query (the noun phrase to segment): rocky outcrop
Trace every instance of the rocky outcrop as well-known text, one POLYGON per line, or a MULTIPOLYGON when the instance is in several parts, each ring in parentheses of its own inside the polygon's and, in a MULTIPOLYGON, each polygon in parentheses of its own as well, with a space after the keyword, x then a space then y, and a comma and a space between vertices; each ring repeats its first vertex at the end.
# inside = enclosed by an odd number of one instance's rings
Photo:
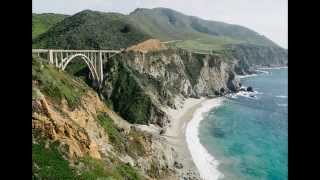
MULTIPOLYGON (((45 98, 40 98, 32 101, 33 107, 32 122, 33 133, 33 139, 38 139, 40 135, 44 139, 48 139, 48 142, 59 142, 61 150, 65 156, 71 163, 75 162, 79 158, 88 156, 97 159, 105 160, 114 156, 118 156, 120 161, 124 163, 128 163, 132 166, 140 170, 145 176, 157 179, 164 178, 169 176, 179 180, 179 176, 186 176, 182 164, 177 162, 178 155, 172 147, 167 143, 165 139, 156 136, 156 135, 144 132, 127 123, 114 121, 122 129, 126 129, 123 135, 128 140, 128 152, 124 153, 119 153, 110 141, 110 137, 99 124, 94 117, 98 111, 103 111, 112 117, 116 115, 100 102, 98 96, 93 94, 90 94, 81 100, 86 106, 78 108, 72 111, 68 110, 66 102, 61 109, 57 107, 45 98), (91 102, 99 102, 98 106, 91 102), (90 107, 98 107, 95 109, 90 109, 90 107)), ((194 177, 197 177, 195 172, 191 172, 194 177)))
MULTIPOLYGON (((143 179, 167 179, 166 177, 177 179, 183 176, 184 168, 176 167, 175 164, 178 155, 169 143, 158 135, 146 132, 137 128, 123 119, 107 107, 104 102, 100 99, 97 93, 89 89, 81 96, 77 105, 71 108, 63 97, 60 103, 53 100, 50 94, 43 92, 39 87, 39 80, 33 80, 32 87, 32 128, 33 144, 39 144, 44 141, 46 145, 58 142, 58 149, 74 168, 82 172, 81 168, 85 168, 85 164, 79 163, 79 159, 89 157, 99 161, 106 167, 113 169, 118 165, 121 164, 135 168, 142 175, 143 179)), ((87 85, 77 80, 69 81, 78 85, 78 87, 87 85)), ((61 76, 47 78, 58 80, 61 76)), ((40 70, 46 72, 46 65, 40 70)), ((64 73, 58 71, 55 73, 64 73)), ((74 89, 76 92, 80 89, 74 89)), ((38 167, 39 163, 34 165, 38 167)), ((154 115, 159 117, 162 115, 154 115)), ((39 167, 40 169, 46 167, 39 167)))
POLYGON ((252 92, 254 92, 252 87, 250 85, 248 88, 247 86, 247 91, 252 92))
MULTIPOLYGON (((232 66, 228 65, 222 57, 211 55, 194 54, 183 50, 176 50, 170 49, 168 50, 158 51, 145 54, 131 54, 131 57, 127 55, 122 59, 141 76, 145 77, 145 79, 151 79, 148 81, 153 81, 153 84, 160 84, 160 90, 158 86, 159 95, 163 97, 167 96, 172 97, 179 95, 182 95, 187 97, 194 96, 200 97, 201 96, 212 95, 214 91, 223 88, 233 91, 238 88, 238 83, 235 77, 232 66)), ((161 103, 163 100, 158 99, 161 103)))
POLYGON ((235 70, 237 74, 245 74, 254 72, 254 68, 256 67, 265 66, 286 66, 288 63, 288 52, 287 50, 277 46, 262 46, 250 44, 231 44, 233 45, 228 45, 226 46, 228 53, 230 53, 236 63, 236 65, 235 70))
POLYGON ((169 123, 168 116, 159 108, 162 106, 168 106, 172 108, 177 108, 181 102, 181 99, 188 97, 197 97, 214 95, 214 91, 220 91, 221 87, 227 92, 239 90, 239 83, 235 76, 232 65, 228 64, 223 57, 215 55, 208 55, 194 54, 183 50, 175 49, 167 49, 165 50, 155 51, 146 53, 138 52, 127 52, 117 59, 113 59, 105 63, 105 69, 106 75, 101 94, 112 106, 114 110, 131 123, 146 124, 152 123, 163 127, 169 123))

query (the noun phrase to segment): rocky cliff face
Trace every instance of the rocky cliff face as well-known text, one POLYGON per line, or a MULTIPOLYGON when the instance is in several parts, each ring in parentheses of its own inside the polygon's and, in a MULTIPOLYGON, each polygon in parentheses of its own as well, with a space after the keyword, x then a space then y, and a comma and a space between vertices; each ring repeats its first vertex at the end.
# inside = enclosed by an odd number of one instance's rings
MULTIPOLYGON (((32 108, 33 148, 34 146, 33 176, 43 178, 62 174, 62 178, 91 179, 110 177, 117 179, 125 179, 129 177, 135 179, 169 179, 175 179, 191 176, 185 175, 186 171, 177 161, 177 154, 165 140, 156 134, 146 132, 138 128, 134 124, 155 124, 164 128, 170 121, 168 115, 162 109, 166 107, 179 108, 185 98, 192 97, 210 96, 218 93, 235 91, 239 90, 239 82, 235 77, 237 73, 249 73, 253 66, 282 65, 287 63, 287 52, 278 49, 263 47, 239 46, 230 48, 227 55, 221 54, 204 55, 191 53, 180 49, 167 49, 150 52, 136 52, 128 51, 104 63, 105 80, 99 95, 82 81, 63 72, 59 72, 53 67, 35 59, 32 62, 32 85, 33 91, 32 108), (48 171, 53 174, 47 175, 48 171)), ((197 179, 198 175, 194 173, 190 179, 197 179)))
POLYGON ((189 97, 196 97, 213 95, 223 89, 227 92, 230 91, 236 91, 239 87, 239 82, 235 79, 235 75, 232 65, 226 63, 222 56, 210 55, 193 54, 189 52, 181 50, 168 49, 159 51, 146 53, 132 52, 127 52, 117 59, 111 60, 105 63, 105 70, 106 74, 103 88, 101 91, 103 96, 113 107, 115 111, 133 123, 152 123, 157 124, 163 127, 169 122, 167 115, 161 110, 161 106, 168 106, 173 108, 177 108, 183 99, 189 97))
POLYGON ((261 46, 249 44, 236 44, 227 46, 228 51, 235 60, 237 63, 235 70, 238 74, 242 74, 251 73, 253 72, 255 67, 264 66, 286 66, 288 63, 288 51, 282 48, 278 47, 261 46))
POLYGON ((98 179, 110 177, 114 179, 130 179, 134 180, 143 179, 159 179, 169 177, 176 179, 183 175, 184 171, 175 167, 177 154, 165 140, 156 135, 145 132, 124 120, 114 112, 107 107, 100 99, 96 93, 82 82, 54 69, 44 64, 33 62, 32 103, 32 125, 33 147, 33 177, 42 179, 47 177, 60 179, 98 179), (66 94, 57 100, 53 94, 48 93, 51 88, 55 89, 55 93, 73 92, 80 91, 80 86, 84 90, 78 101, 72 105, 65 99, 69 97, 66 94), (64 169, 55 173, 63 165, 64 169), (65 84, 60 86, 59 82, 63 82, 65 84), (47 87, 46 82, 52 85, 47 87), (52 73, 59 76, 52 76, 52 73))

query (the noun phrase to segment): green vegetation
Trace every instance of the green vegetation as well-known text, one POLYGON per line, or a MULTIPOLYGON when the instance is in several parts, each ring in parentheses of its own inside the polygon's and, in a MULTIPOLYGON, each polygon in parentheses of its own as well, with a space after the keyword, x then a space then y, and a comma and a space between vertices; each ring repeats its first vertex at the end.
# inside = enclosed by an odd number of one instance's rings
POLYGON ((123 179, 132 180, 137 180, 142 179, 139 173, 134 168, 127 164, 122 164, 116 167, 116 171, 121 175, 123 179))
POLYGON ((90 70, 86 63, 81 59, 77 57, 69 63, 65 70, 67 72, 72 75, 81 79, 85 82, 90 86, 94 85, 93 84, 93 80, 89 77, 92 77, 91 74, 90 70))
POLYGON ((225 49, 225 47, 224 46, 228 44, 236 44, 241 42, 242 41, 235 40, 228 37, 220 36, 210 36, 212 37, 208 37, 205 39, 200 39, 190 40, 180 41, 176 43, 175 44, 176 47, 181 48, 193 50, 199 52, 210 53, 212 50, 217 51, 221 51, 225 49))
POLYGON ((52 48, 75 49, 118 49, 127 47, 147 39, 150 37, 131 24, 126 16, 118 13, 105 13, 88 10, 85 10, 65 19, 51 28, 46 32, 33 40, 33 48, 52 48))
POLYGON ((123 153, 125 150, 126 140, 124 136, 119 130, 113 122, 113 120, 105 114, 98 114, 97 119, 99 123, 105 130, 105 131, 108 135, 110 142, 112 143, 116 150, 123 153))
POLYGON ((33 13, 32 16, 32 39, 36 38, 37 37, 45 32, 50 28, 67 17, 68 17, 68 15, 56 14, 51 13, 37 14, 33 13))
POLYGON ((38 144, 32 144, 32 179, 36 180, 39 179, 52 179, 75 180, 95 180, 99 179, 114 180, 138 180, 143 179, 137 170, 130 165, 119 162, 115 162, 115 164, 108 165, 104 161, 92 158, 88 156, 80 158, 76 160, 75 164, 80 166, 70 167, 68 160, 64 159, 62 154, 59 150, 58 143, 52 143, 46 148, 43 141, 38 144))
MULTIPOLYGON (((103 160, 94 159, 88 156, 74 160, 75 161, 74 166, 70 166, 68 160, 63 157, 63 149, 59 148, 58 142, 52 143, 47 140, 46 144, 37 129, 33 129, 33 138, 36 138, 32 146, 32 154, 33 158, 32 165, 32 179, 55 179, 78 180, 86 180, 90 179, 94 180, 99 179, 122 180, 135 180, 144 179, 135 168, 116 159, 106 157, 104 158, 110 159, 112 163, 108 163, 103 160)), ((60 102, 62 98, 66 98, 66 100, 74 106, 77 105, 73 103, 80 101, 72 98, 80 98, 87 86, 82 82, 64 72, 60 72, 55 68, 42 62, 42 60, 35 57, 32 58, 32 79, 36 82, 32 89, 33 99, 39 98, 41 94, 40 91, 43 92, 51 98, 58 102, 60 102)), ((112 144, 119 153, 127 153, 133 156, 138 154, 143 156, 144 148, 138 139, 143 135, 131 130, 129 135, 134 138, 129 139, 127 135, 123 134, 119 128, 114 124, 112 119, 105 114, 99 114, 97 120, 106 131, 112 144)))
POLYGON ((68 180, 73 179, 76 175, 74 171, 69 167, 69 162, 63 158, 61 153, 59 152, 57 148, 57 144, 52 144, 49 148, 45 148, 43 143, 39 143, 41 144, 32 144, 32 175, 33 179, 64 179, 68 180))
POLYGON ((114 172, 112 168, 108 168, 104 162, 100 160, 94 159, 88 156, 87 156, 80 159, 79 162, 85 165, 85 167, 79 170, 81 174, 79 178, 77 179, 84 180, 96 180, 102 178, 107 180, 122 179, 120 175, 116 172, 114 172))
POLYGON ((115 125, 113 121, 108 115, 104 113, 100 113, 99 115, 98 113, 97 119, 99 123, 105 130, 105 131, 108 135, 109 139, 111 143, 115 148, 115 150, 121 153, 128 153, 131 157, 136 158, 136 157, 145 155, 145 149, 140 140, 145 136, 144 134, 138 131, 132 130, 130 130, 130 132, 128 136, 122 133, 120 129, 115 125), (127 137, 131 137, 130 139, 127 137))
POLYGON ((136 169, 129 165, 122 163, 117 162, 117 163, 110 166, 100 160, 94 159, 90 157, 83 157, 85 158, 81 158, 79 162, 84 164, 85 168, 81 169, 80 175, 78 179, 83 180, 95 180, 99 179, 114 180, 139 180, 143 179, 136 169))
MULTIPOLYGON (((49 28, 40 28, 46 23, 33 23, 40 27, 35 29, 36 32, 45 32, 33 39, 33 48, 53 48, 76 49, 116 49, 125 48, 150 38, 157 38, 163 41, 182 40, 174 43, 169 43, 170 46, 178 47, 207 52, 212 50, 219 51, 225 49, 225 45, 233 44, 246 43, 279 48, 280 47, 267 38, 245 27, 221 22, 204 20, 193 16, 188 16, 173 10, 164 8, 155 8, 153 9, 137 9, 128 15, 124 15, 117 13, 106 13, 88 10, 83 11, 67 18, 62 17, 58 18, 56 16, 50 17, 48 21, 52 23, 49 30, 41 30, 49 28), (57 18, 61 21, 55 24, 52 22, 58 22, 57 18)), ((35 17, 33 21, 39 22, 39 17, 35 17)))
POLYGON ((110 96, 108 95, 109 91, 108 86, 104 86, 101 92, 103 95, 109 99, 114 111, 115 111, 125 119, 131 123, 144 124, 149 124, 151 114, 150 114, 152 103, 150 97, 147 95, 145 93, 138 78, 134 74, 124 63, 116 59, 112 59, 105 64, 105 71, 109 73, 105 80, 107 82, 112 82, 112 86, 113 88, 110 96))
POLYGON ((32 80, 37 81, 40 91, 44 93, 57 103, 60 104, 62 99, 65 99, 70 107, 73 108, 79 105, 81 97, 86 91, 88 87, 83 81, 77 80, 65 72, 61 72, 54 67, 45 63, 40 59, 36 57, 32 57, 32 80))
POLYGON ((185 40, 176 44, 180 47, 202 50, 221 49, 225 44, 236 43, 249 43, 259 45, 278 47, 277 45, 270 40, 247 28, 238 25, 234 25, 221 22, 204 20, 193 16, 188 16, 173 10, 165 8, 156 8, 152 9, 137 9, 129 15, 131 20, 145 32, 151 36, 158 38, 164 41, 177 40, 185 40))
MULTIPOLYGON (((91 72, 82 72, 85 70, 89 71, 89 69, 87 65, 81 58, 77 57, 76 57, 69 63, 68 64, 68 65, 65 70, 70 74, 74 75, 81 75, 79 74, 87 76, 89 75, 87 74, 91 72)), ((78 77, 80 76, 76 76, 78 77)))
POLYGON ((182 51, 181 53, 180 51, 180 56, 181 56, 183 61, 186 68, 186 71, 188 76, 190 80, 191 85, 194 86, 197 82, 200 75, 201 68, 203 67, 203 60, 205 56, 206 55, 198 54, 193 54, 190 56, 189 57, 188 53, 182 51))

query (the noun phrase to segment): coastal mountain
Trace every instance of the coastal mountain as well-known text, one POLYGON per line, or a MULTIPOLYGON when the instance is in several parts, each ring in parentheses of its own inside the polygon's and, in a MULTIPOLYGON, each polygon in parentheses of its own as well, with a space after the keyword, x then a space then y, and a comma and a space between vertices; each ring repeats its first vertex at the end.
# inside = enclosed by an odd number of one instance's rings
POLYGON ((128 20, 127 16, 117 13, 106 13, 88 10, 86 10, 78 13, 65 19, 51 28, 46 32, 33 40, 33 48, 51 48, 74 49, 117 49, 124 48, 142 41, 150 37, 142 32, 131 24, 128 20))
POLYGON ((174 48, 179 48, 206 53, 215 53, 227 55, 229 60, 234 62, 239 65, 237 72, 241 74, 252 72, 249 67, 253 65, 262 66, 287 64, 287 51, 276 44, 267 38, 245 27, 220 22, 204 20, 193 16, 189 16, 167 8, 142 9, 140 8, 127 15, 116 13, 109 13, 87 10, 82 11, 72 16, 65 18, 34 39, 32 44, 34 48, 83 49, 115 49, 126 48, 151 38, 156 38, 162 41, 168 41, 167 46, 174 48), (243 58, 243 52, 249 52, 256 55, 243 58))
POLYGON ((119 116, 101 101, 97 93, 81 80, 66 73, 59 71, 54 67, 45 63, 37 57, 33 57, 32 62, 32 173, 33 179, 112 179, 121 180, 126 179, 130 180, 159 179, 167 179, 167 177, 177 179, 178 175, 192 178, 192 175, 187 175, 184 169, 177 168, 177 152, 169 145, 158 135, 148 133, 129 123, 119 116))
MULTIPOLYGON (((130 123, 141 124, 156 124, 161 127, 165 127, 171 121, 161 107, 178 108, 185 98, 192 97, 213 96, 228 92, 233 92, 239 90, 239 83, 236 78, 236 74, 245 74, 254 72, 255 67, 264 66, 283 65, 287 63, 287 51, 252 31, 241 27, 218 22, 202 20, 198 18, 184 15, 173 10, 161 8, 153 9, 137 9, 129 15, 124 15, 117 13, 108 13, 86 10, 66 18, 35 39, 32 47, 43 48, 84 49, 113 49, 128 48, 128 50, 104 63, 105 80, 99 92, 100 96, 110 107, 130 123), (169 44, 164 45, 158 40, 143 41, 157 35, 162 36, 166 35, 167 39, 174 38, 174 34, 178 34, 182 37, 193 37, 186 34, 193 34, 195 39, 201 35, 220 37, 226 37, 243 41, 255 39, 255 43, 238 43, 224 44, 223 49, 204 54, 194 53, 190 50, 173 47, 169 44), (150 51, 136 51, 138 47, 143 47, 150 51), (207 31, 200 32, 199 27, 206 27, 207 31), (158 33, 147 27, 153 27, 162 33, 158 33)), ((66 70, 76 76, 81 75, 89 85, 90 80, 88 68, 85 64, 78 61, 69 65, 66 70)))
POLYGON ((262 66, 279 66, 288 64, 288 52, 271 41, 255 32, 244 27, 219 22, 203 20, 199 18, 182 14, 173 10, 162 8, 153 9, 137 9, 128 15, 116 13, 107 13, 88 10, 82 11, 72 16, 65 17, 40 31, 32 41, 33 48, 76 49, 118 49, 125 48, 126 50, 103 62, 104 76, 101 88, 95 90, 91 84, 92 80, 87 65, 80 59, 74 59, 64 71, 60 71, 40 57, 32 57, 32 116, 33 156, 33 178, 38 179, 103 179, 107 178, 135 180, 140 179, 181 179, 196 180, 200 179, 197 170, 187 165, 188 157, 181 157, 174 142, 169 142, 170 135, 166 134, 175 119, 170 114, 170 110, 179 110, 188 98, 215 97, 239 91, 241 85, 236 75, 254 73, 256 68, 262 66), (160 41, 172 41, 164 43, 160 41))
MULTIPOLYGON (((95 26, 98 30, 103 28, 106 32, 102 37, 106 36, 108 33, 113 32, 115 37, 120 36, 116 30, 121 31, 129 31, 132 24, 138 29, 133 29, 135 30, 161 40, 161 41, 180 40, 191 40, 203 44, 216 44, 218 43, 223 44, 248 43, 258 45, 280 47, 267 38, 243 26, 235 25, 214 21, 204 20, 194 16, 189 16, 173 10, 165 8, 157 8, 149 9, 139 8, 128 15, 124 15, 116 13, 104 13, 95 11, 87 10, 77 13, 72 18, 65 20, 68 21, 60 25, 64 27, 68 25, 68 29, 77 28, 74 32, 79 34, 80 37, 83 31, 90 31, 90 26, 95 26), (116 24, 127 24, 128 27, 117 27, 116 24), (70 23, 73 21, 79 23, 70 23), (83 27, 87 27, 87 29, 82 29, 83 27), (110 25, 107 29, 106 25, 110 25)), ((51 22, 51 26, 58 20, 50 20, 54 17, 57 19, 62 20, 63 15, 53 15, 44 14, 35 16, 38 18, 49 16, 47 22, 51 22)), ((57 34, 51 32, 55 35, 60 35, 68 36, 69 32, 65 28, 65 32, 60 28, 56 28, 57 34)), ((101 40, 100 36, 94 38, 101 40)), ((82 38, 90 38, 85 36, 82 38)))
POLYGON ((215 41, 220 41, 219 43, 223 44, 234 43, 249 43, 259 45, 268 46, 272 46, 279 47, 276 44, 267 38, 247 28, 238 25, 234 25, 221 22, 205 20, 199 18, 194 16, 189 16, 173 10, 166 8, 156 8, 150 9, 138 8, 130 14, 130 19, 133 19, 133 22, 137 24, 142 30, 151 36, 159 39, 164 41, 177 40, 189 40, 197 42, 201 44, 213 44, 218 43, 215 41))
POLYGON ((32 13, 32 39, 36 38, 37 37, 41 34, 45 32, 50 28, 55 25, 59 22, 63 20, 65 18, 69 16, 67 15, 51 13, 46 13, 40 14, 32 13))

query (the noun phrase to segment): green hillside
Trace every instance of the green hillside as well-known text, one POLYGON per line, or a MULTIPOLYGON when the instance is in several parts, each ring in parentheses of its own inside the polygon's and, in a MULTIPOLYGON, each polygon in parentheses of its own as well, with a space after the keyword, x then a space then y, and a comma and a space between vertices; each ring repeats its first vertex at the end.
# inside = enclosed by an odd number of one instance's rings
POLYGON ((33 48, 53 48, 76 49, 118 49, 127 47, 149 38, 149 36, 143 33, 132 25, 129 23, 127 16, 117 13, 105 13, 88 10, 84 10, 70 17, 66 18, 55 26, 51 28, 46 32, 33 40, 33 48))
POLYGON ((69 16, 67 15, 66 15, 50 13, 37 14, 33 13, 32 16, 32 39, 36 38, 37 37, 41 34, 45 32, 51 27, 61 21, 65 18, 69 16))
POLYGON ((130 17, 135 24, 140 27, 143 31, 152 36, 160 39, 164 41, 175 40, 187 40, 185 41, 181 41, 175 44, 179 47, 189 48, 193 49, 195 48, 203 50, 209 50, 213 49, 218 50, 222 48, 226 44, 248 43, 253 44, 267 46, 278 46, 270 40, 247 28, 238 25, 234 25, 221 22, 204 20, 193 16, 188 16, 173 10, 165 8, 155 8, 153 9, 137 9, 129 15, 130 17))
POLYGON ((267 38, 247 28, 238 25, 234 25, 221 22, 204 20, 193 16, 189 16, 170 9, 165 8, 143 9, 139 8, 128 15, 116 13, 106 13, 88 10, 82 11, 70 17, 66 18, 33 40, 33 48, 54 48, 77 49, 116 49, 125 48, 129 46, 140 42, 149 38, 157 38, 163 41, 173 41, 175 42, 167 44, 172 46, 200 51, 217 51, 224 50, 226 45, 235 44, 248 44, 271 47, 280 47, 267 38))

